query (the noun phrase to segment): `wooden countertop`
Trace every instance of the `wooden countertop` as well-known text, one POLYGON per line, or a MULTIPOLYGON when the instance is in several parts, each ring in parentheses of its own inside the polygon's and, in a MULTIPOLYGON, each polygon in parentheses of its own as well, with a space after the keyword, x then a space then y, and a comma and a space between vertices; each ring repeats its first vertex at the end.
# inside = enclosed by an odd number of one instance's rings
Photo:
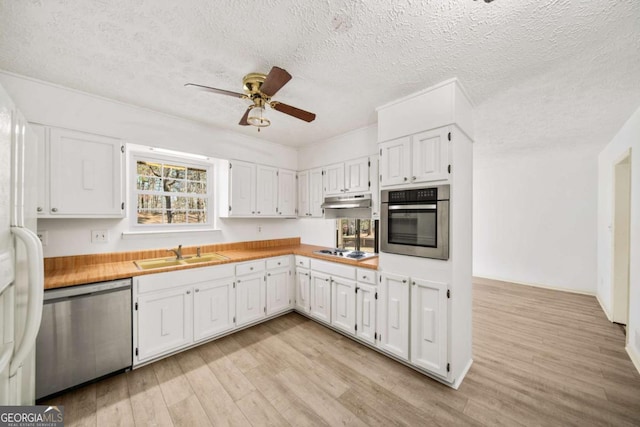
MULTIPOLYGON (((293 254, 375 270, 378 266, 378 257, 370 258, 366 260, 360 261, 315 254, 313 252, 327 247, 302 244, 298 238, 207 245, 203 245, 201 249, 203 254, 215 252, 228 258, 224 260, 215 260, 189 265, 183 265, 145 270, 140 270, 133 261, 146 259, 163 258, 172 258, 166 250, 153 250, 50 258, 45 258, 45 289, 51 289, 103 281, 120 279, 142 275, 246 261, 257 259, 293 254)), ((195 255, 196 247, 183 247, 183 255, 188 256, 195 255)))

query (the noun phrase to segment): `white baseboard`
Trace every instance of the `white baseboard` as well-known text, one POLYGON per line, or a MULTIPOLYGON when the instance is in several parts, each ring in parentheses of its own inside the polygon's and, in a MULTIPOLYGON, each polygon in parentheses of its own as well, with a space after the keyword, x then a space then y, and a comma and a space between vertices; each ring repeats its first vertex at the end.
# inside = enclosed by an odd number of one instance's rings
POLYGON ((482 283, 483 280, 494 281, 514 284, 534 287, 566 292, 584 295, 592 296, 596 296, 596 293, 593 291, 577 290, 578 289, 567 288, 552 286, 541 284, 524 282, 516 281, 508 279, 484 276, 473 276, 472 279, 473 282, 478 281, 478 283, 482 283))
POLYGON ((626 350, 632 362, 640 374, 640 354, 637 354, 629 343, 628 342, 624 349, 626 350))
POLYGON ((468 363, 463 370, 460 375, 454 382, 451 386, 453 389, 457 390, 460 386, 463 380, 470 369, 473 363, 473 359, 470 359, 468 363))
POLYGON ((612 316, 610 315, 605 306, 600 298, 601 297, 597 294, 596 293, 596 298, 602 309, 607 318, 610 322, 613 322, 612 316))

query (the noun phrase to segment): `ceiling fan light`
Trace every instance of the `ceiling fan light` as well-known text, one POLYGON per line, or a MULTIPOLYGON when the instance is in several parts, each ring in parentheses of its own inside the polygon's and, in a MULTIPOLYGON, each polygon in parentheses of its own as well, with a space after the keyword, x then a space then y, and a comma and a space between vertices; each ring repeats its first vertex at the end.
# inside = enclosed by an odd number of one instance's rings
POLYGON ((271 124, 270 120, 265 115, 266 110, 262 107, 257 106, 251 109, 247 118, 247 123, 253 126, 260 127, 266 127, 271 124))

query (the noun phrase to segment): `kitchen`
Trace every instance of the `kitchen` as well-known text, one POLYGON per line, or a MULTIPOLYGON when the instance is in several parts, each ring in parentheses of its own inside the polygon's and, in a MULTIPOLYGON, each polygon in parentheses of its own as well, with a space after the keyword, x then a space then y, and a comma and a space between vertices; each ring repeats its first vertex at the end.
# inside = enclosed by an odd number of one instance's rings
MULTIPOLYGON (((1 83, 31 122, 124 139, 128 151, 138 144, 189 152, 221 159, 236 159, 289 170, 303 171, 376 154, 378 150, 378 130, 376 124, 367 124, 366 120, 355 130, 326 138, 322 143, 305 146, 295 149, 231 130, 210 126, 76 91, 9 73, 1 73, 1 83)), ((43 219, 38 221, 38 230, 47 231, 48 244, 44 247, 45 257, 53 257, 142 250, 174 248, 181 244, 185 247, 194 247, 217 243, 302 237, 303 242, 325 247, 335 247, 335 221, 316 218, 286 219, 220 219, 215 226, 219 229, 200 233, 166 233, 162 235, 140 233, 129 221, 130 216, 125 219, 43 219), (92 231, 107 231, 107 242, 91 243, 92 231)), ((504 277, 526 283, 540 283, 568 289, 573 282, 578 282, 584 277, 576 277, 562 281, 528 279, 527 274, 501 276, 483 257, 483 251, 474 250, 474 257, 483 260, 480 266, 485 272, 479 276, 498 278, 504 277)), ((253 130, 252 135, 275 135, 290 126, 305 132, 303 127, 315 124, 293 123, 284 115, 272 116, 272 125, 258 134, 253 130)), ((206 94, 194 94, 179 88, 186 100, 194 97, 208 109, 222 100, 206 94)), ((234 89, 242 74, 228 77, 228 86, 213 80, 203 74, 199 82, 234 89)), ((301 98, 295 99, 296 92, 291 88, 289 94, 284 100, 312 110, 316 104, 301 98)), ((488 160, 481 160, 477 183, 489 182, 488 160)), ((237 100, 239 109, 228 115, 227 122, 234 127, 243 110, 243 103, 237 100)), ((549 266, 550 276, 562 277, 563 270, 547 261, 541 265, 549 266)), ((632 110, 628 111, 602 143, 609 141, 632 110)), ((487 110, 474 111, 474 121, 477 127, 487 110)), ((498 2, 487 5, 481 2, 470 5, 477 12, 480 7, 499 6, 498 2)), ((418 91, 430 85, 423 82, 402 95, 418 91)), ((579 241, 569 247, 581 254, 585 253, 579 241)), ((196 78, 186 76, 176 84, 181 85, 196 78)), ((571 216, 581 205, 568 208, 567 216, 571 216)), ((380 102, 371 108, 371 114, 385 102, 380 102)), ((476 217, 476 232, 483 232, 476 217)), ((296 72, 289 85, 290 89, 296 82, 296 72)), ((485 206, 479 215, 490 214, 485 206)), ((3 68, 11 69, 9 63, 3 62, 3 68)), ((269 67, 249 68, 246 72, 269 67)), ((476 201, 483 202, 485 198, 479 200, 476 186, 476 201)), ((588 173, 597 173, 591 165, 588 173)), ((597 182, 591 174, 588 182, 597 182)), ((595 207, 591 207, 591 216, 595 216, 595 207)), ((298 97, 305 90, 298 88, 298 97)), ((399 98, 387 97, 386 102, 399 98)), ((595 294, 595 269, 593 276, 595 294)), ((566 267, 567 271, 579 270, 566 267)))

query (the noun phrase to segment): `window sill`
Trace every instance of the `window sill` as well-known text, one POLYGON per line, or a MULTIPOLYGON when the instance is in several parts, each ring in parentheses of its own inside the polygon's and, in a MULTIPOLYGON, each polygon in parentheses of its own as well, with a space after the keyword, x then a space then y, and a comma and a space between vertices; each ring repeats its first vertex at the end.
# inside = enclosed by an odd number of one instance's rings
POLYGON ((188 229, 166 230, 154 230, 134 231, 130 231, 122 232, 122 239, 124 240, 137 239, 149 237, 168 237, 181 234, 193 234, 193 235, 205 233, 221 233, 221 229, 208 228, 204 229, 188 229))

